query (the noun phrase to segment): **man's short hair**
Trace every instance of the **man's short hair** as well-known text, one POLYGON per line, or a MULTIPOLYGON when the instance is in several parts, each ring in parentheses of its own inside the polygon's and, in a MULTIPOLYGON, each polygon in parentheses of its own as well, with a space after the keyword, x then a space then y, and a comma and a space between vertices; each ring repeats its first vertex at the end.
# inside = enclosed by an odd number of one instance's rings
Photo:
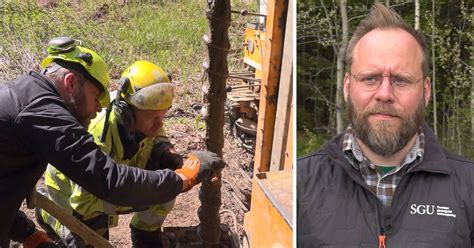
POLYGON ((59 69, 63 68, 70 72, 71 72, 78 76, 82 77, 83 80, 79 80, 81 85, 85 82, 83 81, 86 80, 90 82, 96 86, 102 93, 103 89, 103 88, 99 81, 97 80, 89 74, 83 66, 77 63, 55 59, 52 63, 48 65, 44 71, 46 74, 50 74, 54 76, 52 78, 59 79, 65 76, 65 71, 59 70, 59 69), (60 73, 55 73, 58 72, 60 73))
POLYGON ((83 77, 81 73, 72 69, 66 68, 58 65, 54 63, 50 63, 42 72, 47 77, 54 82, 63 80, 66 74, 70 73, 74 73, 77 77, 82 77, 82 80, 79 80, 79 85, 83 85, 86 79, 86 78, 83 77))
POLYGON ((429 71, 429 54, 428 54, 426 42, 422 34, 406 23, 397 13, 383 5, 382 3, 376 3, 372 8, 369 14, 357 27, 350 41, 349 41, 345 56, 345 61, 349 68, 352 64, 353 60, 353 54, 355 46, 362 37, 371 31, 377 29, 389 29, 398 28, 403 30, 412 35, 420 46, 422 51, 422 68, 423 76, 426 77, 429 71))

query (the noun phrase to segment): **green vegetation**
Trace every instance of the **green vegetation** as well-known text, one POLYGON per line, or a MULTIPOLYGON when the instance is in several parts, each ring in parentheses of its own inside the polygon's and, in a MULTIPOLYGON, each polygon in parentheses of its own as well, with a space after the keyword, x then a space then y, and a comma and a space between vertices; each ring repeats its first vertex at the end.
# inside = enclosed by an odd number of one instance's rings
MULTIPOLYGON (((436 126, 438 139, 447 149, 474 160, 474 79, 473 75, 474 57, 474 35, 473 31, 474 21, 474 2, 463 0, 447 1, 441 0, 420 1, 419 20, 420 31, 424 34, 428 42, 428 51, 433 60, 429 59, 431 71, 428 75, 435 86, 432 90, 430 103, 427 107, 426 121, 432 127, 436 126)), ((342 41, 342 21, 340 1, 318 0, 299 0, 297 4, 297 89, 298 119, 297 130, 302 140, 309 139, 303 135, 315 133, 330 137, 336 133, 336 110, 340 108, 344 114, 344 106, 336 106, 336 86, 337 72, 336 67, 337 53, 342 41)), ((348 33, 350 38, 359 22, 366 16, 375 1, 365 1, 355 0, 347 2, 348 33)), ((415 22, 415 1, 393 1, 378 1, 389 4, 405 21, 414 26, 415 22)), ((342 119, 344 127, 347 123, 347 119, 342 119)), ((298 141, 298 145, 306 143, 298 141)))
POLYGON ((186 77, 201 70, 200 66, 203 52, 205 52, 201 37, 207 30, 207 21, 204 14, 204 3, 200 1, 177 1, 155 4, 151 3, 118 5, 107 1, 94 1, 88 0, 75 4, 71 1, 64 1, 51 8, 42 8, 37 6, 34 1, 30 0, 26 2, 14 1, 2 5, 2 48, 11 52, 10 56, 11 62, 19 64, 9 69, 22 73, 45 56, 44 46, 50 38, 63 35, 70 36, 83 41, 84 46, 90 47, 98 51, 104 58, 110 67, 114 78, 119 77, 122 70, 137 59, 144 59, 153 61, 173 72, 178 72, 180 76, 186 77), (29 57, 35 60, 24 60, 25 54, 32 54, 29 57))
MULTIPOLYGON (((174 79, 178 84, 179 103, 189 106, 190 102, 200 100, 201 94, 200 87, 203 76, 202 63, 208 52, 201 37, 209 30, 205 13, 207 2, 202 0, 196 1, 177 0, 175 1, 153 0, 130 1, 126 4, 118 4, 123 1, 97 0, 72 0, 52 1, 58 3, 48 7, 40 7, 36 2, 46 2, 46 0, 9 0, 0 2, 0 36, 0 81, 9 80, 32 69, 37 70, 41 61, 46 55, 45 46, 51 38, 59 36, 69 36, 82 41, 83 45, 97 51, 103 56, 109 67, 113 79, 118 79, 122 71, 135 60, 143 59, 155 62, 173 74, 174 79)), ((234 22, 229 30, 233 50, 229 54, 229 65, 234 66, 241 55, 243 25, 249 19, 232 16, 234 22)), ((232 8, 238 10, 246 7, 250 11, 257 11, 258 3, 253 3, 248 6, 240 1, 232 0, 232 8)))
POLYGON ((307 129, 303 130, 305 131, 299 132, 298 131, 297 138, 297 157, 300 157, 314 152, 318 150, 325 143, 328 138, 321 134, 311 132, 307 129))

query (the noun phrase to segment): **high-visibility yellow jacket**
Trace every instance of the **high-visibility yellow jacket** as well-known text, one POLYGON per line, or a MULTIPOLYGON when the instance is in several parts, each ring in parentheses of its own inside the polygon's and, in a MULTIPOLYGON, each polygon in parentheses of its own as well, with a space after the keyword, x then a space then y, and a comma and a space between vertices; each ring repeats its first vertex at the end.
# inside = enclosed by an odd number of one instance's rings
MULTIPOLYGON (((89 132, 93 135, 95 143, 100 147, 102 151, 110 155, 117 163, 140 168, 145 168, 149 159, 154 144, 159 140, 165 139, 163 128, 159 137, 145 137, 139 138, 135 137, 131 137, 128 131, 118 123, 115 112, 111 111, 108 121, 108 128, 104 133, 104 129, 106 118, 106 111, 104 110, 92 121, 89 127, 89 132)), ((63 199, 57 203, 68 209, 73 210, 81 215, 86 220, 104 214, 111 216, 109 225, 114 227, 117 223, 116 215, 120 213, 127 213, 133 211, 130 207, 120 207, 109 203, 98 198, 70 180, 60 172, 50 165, 45 174, 45 183, 48 188, 52 188, 60 192, 63 197, 68 199, 63 199), (68 201, 68 205, 64 206, 68 201)))

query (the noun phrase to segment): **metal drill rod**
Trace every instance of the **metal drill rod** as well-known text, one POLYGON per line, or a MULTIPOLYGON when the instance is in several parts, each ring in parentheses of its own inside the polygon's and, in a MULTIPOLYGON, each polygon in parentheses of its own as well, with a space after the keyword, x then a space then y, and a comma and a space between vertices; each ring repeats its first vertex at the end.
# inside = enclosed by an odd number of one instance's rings
POLYGON ((233 10, 230 12, 237 14, 239 14, 243 16, 249 15, 254 16, 266 17, 266 15, 257 13, 249 12, 245 9, 243 9, 240 11, 233 10))

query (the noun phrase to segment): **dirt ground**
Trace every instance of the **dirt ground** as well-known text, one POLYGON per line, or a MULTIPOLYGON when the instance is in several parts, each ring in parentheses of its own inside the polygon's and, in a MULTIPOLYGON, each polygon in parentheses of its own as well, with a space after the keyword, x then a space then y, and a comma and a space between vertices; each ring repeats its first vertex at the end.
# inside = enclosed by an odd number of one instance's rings
MULTIPOLYGON (((222 172, 222 204, 220 210, 221 223, 225 223, 233 234, 241 240, 243 233, 243 222, 244 214, 249 208, 249 201, 251 189, 251 174, 247 171, 251 171, 253 156, 238 146, 237 142, 230 136, 229 131, 228 124, 224 127, 225 139, 223 153, 224 158, 227 163, 226 167, 222 172)), ((205 148, 204 138, 205 136, 205 130, 196 123, 196 113, 185 113, 181 110, 174 110, 171 115, 167 120, 167 132, 169 137, 174 144, 178 153, 182 154, 186 154, 193 150, 201 150, 205 148)), ((174 209, 167 217, 163 226, 164 228, 171 227, 191 227, 199 225, 199 220, 197 215, 197 211, 200 205, 200 201, 198 197, 200 185, 196 185, 192 190, 177 196, 174 209)), ((116 247, 131 247, 129 223, 131 219, 131 214, 119 216, 119 226, 110 230, 110 241, 116 247)), ((34 212, 26 208, 24 203, 22 208, 30 218, 34 219, 34 212)), ((37 185, 43 185, 42 178, 37 185)))

